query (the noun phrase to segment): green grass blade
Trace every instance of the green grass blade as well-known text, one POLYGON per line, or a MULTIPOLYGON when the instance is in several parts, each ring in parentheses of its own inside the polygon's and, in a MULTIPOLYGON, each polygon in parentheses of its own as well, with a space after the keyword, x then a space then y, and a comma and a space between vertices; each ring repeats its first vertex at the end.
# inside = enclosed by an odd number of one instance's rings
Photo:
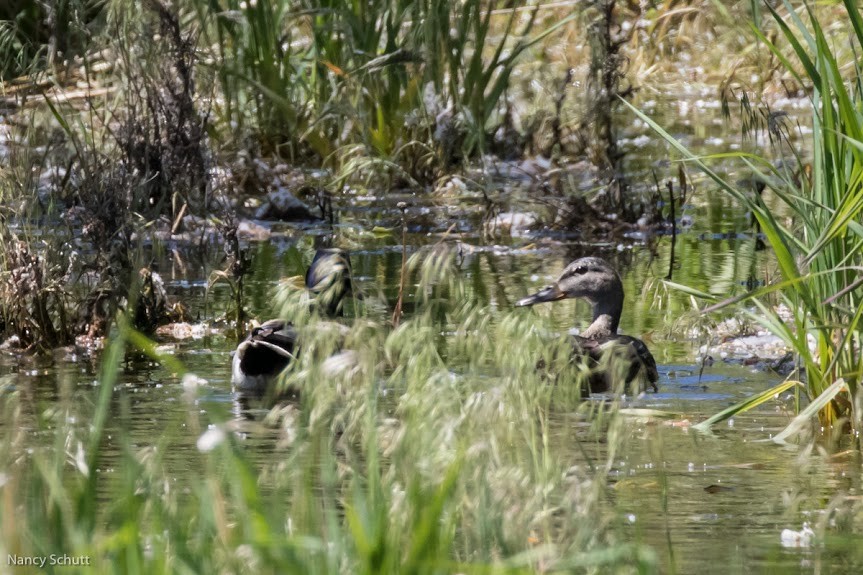
POLYGON ((798 433, 805 427, 811 424, 812 420, 834 399, 841 393, 848 393, 849 389, 847 384, 843 379, 839 379, 829 386, 802 411, 798 414, 786 428, 770 440, 779 443, 785 443, 787 439, 798 433))
POLYGON ((796 386, 804 385, 798 381, 786 381, 754 396, 748 398, 743 401, 728 408, 693 426, 693 429, 704 432, 709 431, 712 426, 744 412, 748 411, 774 398, 778 395, 796 386))
MULTIPOLYGON (((789 26, 785 22, 774 8, 768 2, 767 6, 773 15, 776 23, 779 27, 788 42, 792 47, 800 62, 806 70, 807 74, 812 81, 818 86, 821 82, 821 77, 814 63, 804 48, 800 43, 789 26)), ((805 27, 796 17, 796 13, 791 9, 792 18, 796 20, 798 28, 802 29, 812 50, 816 50, 816 44, 809 34, 805 27)), ((768 41, 767 44, 768 48, 781 59, 788 70, 793 70, 794 68, 786 63, 785 59, 779 56, 777 47, 768 41)))
POLYGON ((689 286, 666 280, 661 280, 663 285, 675 290, 704 300, 713 301, 717 299, 714 295, 696 289, 689 286))
POLYGON ((859 4, 856 0, 843 0, 848 14, 856 35, 858 43, 863 47, 863 18, 860 13, 859 4))

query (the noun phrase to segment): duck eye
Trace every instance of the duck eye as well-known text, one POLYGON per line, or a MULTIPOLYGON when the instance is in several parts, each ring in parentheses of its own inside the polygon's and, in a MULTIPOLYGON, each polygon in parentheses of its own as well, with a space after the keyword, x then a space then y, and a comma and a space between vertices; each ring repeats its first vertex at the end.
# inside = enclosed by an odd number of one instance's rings
POLYGON ((582 275, 587 272, 587 268, 583 266, 580 266, 575 269, 575 274, 582 275))

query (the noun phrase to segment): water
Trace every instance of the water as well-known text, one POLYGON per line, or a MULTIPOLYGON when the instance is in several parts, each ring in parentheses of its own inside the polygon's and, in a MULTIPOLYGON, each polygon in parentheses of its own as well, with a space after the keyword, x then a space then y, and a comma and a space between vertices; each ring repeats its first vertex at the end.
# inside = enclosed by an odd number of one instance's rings
MULTIPOLYGON (((713 434, 697 433, 687 426, 780 382, 778 376, 720 362, 701 374, 693 359, 699 343, 689 331, 697 322, 686 295, 664 288, 662 282, 671 267, 674 281, 723 297, 769 278, 775 265, 768 250, 759 249, 745 215, 719 193, 707 193, 677 216, 691 218, 692 226, 678 235, 672 267, 668 236, 594 245, 572 229, 520 239, 484 237, 481 231, 482 200, 468 201, 455 210, 445 203, 391 195, 343 204, 337 233, 351 252, 355 279, 361 290, 393 305, 397 293, 401 254, 398 211, 392 208, 400 198, 410 203, 408 253, 440 241, 462 244, 457 268, 476 293, 502 310, 549 281, 573 258, 590 254, 607 258, 621 271, 627 296, 621 330, 645 338, 660 365, 660 392, 633 401, 628 407, 661 410, 674 415, 665 422, 631 417, 626 448, 609 478, 607 498, 614 511, 614 522, 626 537, 651 544, 667 571, 673 563, 679 573, 724 573, 768 569, 780 572, 859 572, 861 557, 844 554, 849 541, 835 535, 822 546, 800 550, 780 546, 781 530, 832 520, 822 513, 837 492, 860 493, 859 461, 803 455, 766 441, 790 421, 793 405, 789 398, 718 426, 713 434), (395 229, 391 236, 374 236, 367 231, 377 226, 395 229)), ((123 436, 133 449, 161 448, 167 473, 181 483, 203 471, 195 467, 196 442, 204 430, 190 424, 189 412, 196 412, 207 422, 233 421, 252 462, 264 470, 279 451, 283 430, 261 424, 265 409, 243 404, 230 388, 230 353, 237 341, 217 333, 199 339, 165 343, 162 351, 174 354, 193 372, 209 383, 191 396, 168 370, 150 360, 129 355, 122 366, 98 473, 115 474, 123 436)), ((50 445, 54 435, 39 422, 48 412, 76 412, 95 401, 96 361, 82 357, 74 361, 4 358, 0 364, 0 376, 22 394, 23 420, 34 446, 50 445)), ((323 229, 289 230, 269 242, 249 245, 253 260, 247 284, 247 305, 262 320, 272 314, 272 291, 279 278, 302 274, 323 229)), ((207 275, 219 265, 217 249, 208 259, 183 266, 167 256, 158 263, 169 290, 205 320, 217 317, 227 307, 231 292, 226 284, 216 284, 207 295, 207 275)), ((583 302, 565 302, 524 312, 550 315, 554 327, 562 331, 589 322, 589 310, 583 302)), ((563 410, 549 416, 557 434, 558 457, 578 465, 585 454, 573 446, 573 413, 563 410)), ((710 135, 699 131, 695 137, 711 145, 710 135)), ((408 285, 408 305, 414 295, 408 285)))

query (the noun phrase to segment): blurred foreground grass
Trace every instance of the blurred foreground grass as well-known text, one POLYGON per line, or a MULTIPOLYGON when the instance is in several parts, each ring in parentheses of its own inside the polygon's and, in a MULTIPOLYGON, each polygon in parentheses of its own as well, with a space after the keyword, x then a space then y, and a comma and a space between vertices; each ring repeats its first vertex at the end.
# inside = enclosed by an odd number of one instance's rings
MULTIPOLYGON (((88 556, 90 566, 64 567, 63 572, 170 573, 544 573, 591 569, 636 572, 656 572, 656 557, 650 548, 614 539, 610 510, 603 506, 608 472, 624 440, 615 403, 579 402, 577 385, 550 385, 534 367, 541 356, 553 370, 568 371, 568 336, 549 336, 540 316, 478 304, 466 283, 456 276, 449 252, 439 250, 415 256, 417 311, 394 330, 371 314, 357 318, 339 339, 310 313, 295 291, 281 294, 280 304, 306 334, 300 358, 287 372, 282 383, 301 389, 301 401, 276 405, 266 420, 283 432, 264 470, 251 465, 236 421, 206 422, 189 389, 187 416, 181 430, 167 430, 149 444, 132 444, 127 437, 107 437, 104 430, 107 417, 127 417, 118 367, 128 347, 156 353, 121 317, 103 361, 102 374, 91 405, 64 405, 33 420, 22 415, 22 390, 11 387, 4 393, 0 556, 88 556), (189 434, 199 438, 187 466, 201 471, 180 478, 166 474, 162 461, 189 434), (109 473, 99 455, 109 442, 123 446, 109 473), (33 432, 54 438, 53 444, 31 450, 26 439, 33 432), (556 412, 573 414, 565 427, 549 416, 556 412), (335 362, 330 356, 339 346, 343 350, 335 362)), ((179 379, 183 367, 168 359, 179 379)), ((16 573, 38 568, 13 568, 16 573)))

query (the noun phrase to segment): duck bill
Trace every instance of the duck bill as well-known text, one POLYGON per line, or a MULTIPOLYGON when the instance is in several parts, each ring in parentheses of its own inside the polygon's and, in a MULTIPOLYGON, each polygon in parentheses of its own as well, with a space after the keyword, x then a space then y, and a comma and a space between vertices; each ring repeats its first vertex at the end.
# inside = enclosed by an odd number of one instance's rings
POLYGON ((514 304, 518 307, 531 306, 535 304, 553 301, 557 301, 566 298, 566 294, 555 284, 547 287, 536 293, 520 300, 514 304))

